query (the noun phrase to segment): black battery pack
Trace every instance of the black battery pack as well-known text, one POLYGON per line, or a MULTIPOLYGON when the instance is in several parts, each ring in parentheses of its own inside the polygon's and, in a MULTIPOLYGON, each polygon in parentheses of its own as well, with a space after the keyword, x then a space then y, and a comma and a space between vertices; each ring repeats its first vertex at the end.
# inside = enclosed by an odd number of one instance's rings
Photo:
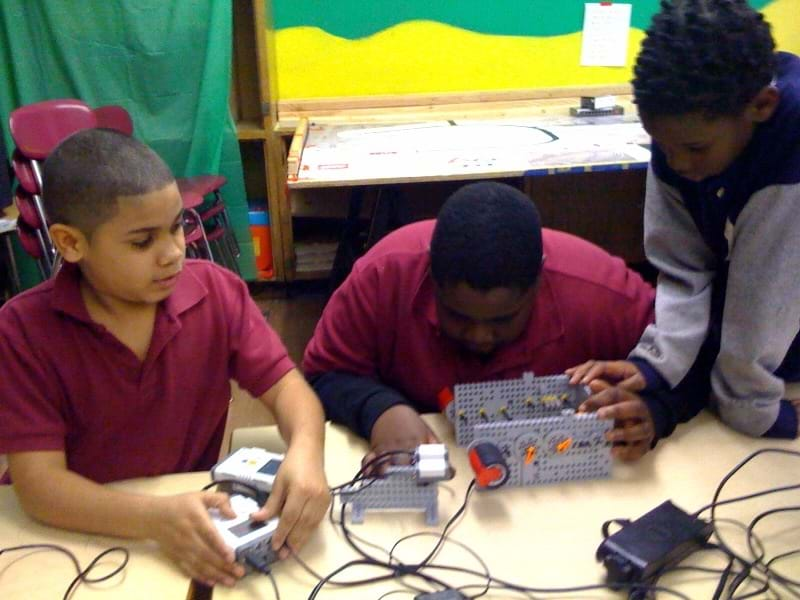
POLYGON ((665 569, 674 566, 695 551, 703 547, 709 538, 713 530, 712 524, 689 514, 674 505, 670 501, 666 501, 638 519, 627 524, 620 530, 604 539, 596 553, 597 560, 602 562, 607 570, 607 580, 608 584, 646 583, 665 569))

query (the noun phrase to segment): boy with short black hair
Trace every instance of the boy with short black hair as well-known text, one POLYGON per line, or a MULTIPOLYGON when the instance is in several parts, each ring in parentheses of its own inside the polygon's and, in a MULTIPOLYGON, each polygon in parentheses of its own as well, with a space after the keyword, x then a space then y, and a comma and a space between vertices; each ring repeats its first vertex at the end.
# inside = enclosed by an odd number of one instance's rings
POLYGON ((187 574, 208 584, 231 584, 244 573, 212 524, 207 509, 214 507, 233 517, 226 494, 202 491, 174 496, 149 496, 124 493, 100 484, 114 480, 209 469, 218 459, 230 396, 231 377, 271 409, 289 446, 268 502, 256 515, 258 519, 281 515, 272 544, 283 554, 303 544, 323 515, 330 499, 323 470, 323 414, 317 398, 289 359, 282 344, 250 298, 243 280, 208 261, 184 260, 183 204, 171 171, 154 152, 133 138, 107 130, 84 130, 65 140, 45 162, 43 191, 51 235, 65 263, 56 277, 12 299, 0 311, 0 450, 9 455, 9 471, 22 506, 32 517, 54 526, 103 534, 153 539, 187 574))
POLYGON ((370 457, 388 451, 413 449, 416 445, 438 441, 417 413, 440 410, 454 384, 516 378, 531 370, 537 375, 556 375, 594 355, 612 359, 626 356, 652 318, 653 290, 620 259, 573 235, 541 228, 538 212, 530 197, 510 186, 495 181, 464 185, 445 202, 436 221, 420 221, 390 233, 362 257, 328 303, 304 355, 303 365, 331 420, 343 423, 371 442, 370 457))
POLYGON ((633 89, 642 121, 653 141, 645 208, 645 247, 648 258, 660 271, 656 303, 656 318, 630 356, 630 362, 584 366, 574 372, 574 381, 602 377, 624 383, 589 400, 593 406, 614 405, 603 411, 614 414, 640 390, 650 410, 655 439, 669 435, 677 423, 694 415, 710 400, 724 422, 748 435, 791 438, 798 436, 797 401, 785 398, 785 383, 800 379, 800 58, 775 50, 768 22, 743 0, 676 0, 663 2, 649 29, 637 61, 633 89))

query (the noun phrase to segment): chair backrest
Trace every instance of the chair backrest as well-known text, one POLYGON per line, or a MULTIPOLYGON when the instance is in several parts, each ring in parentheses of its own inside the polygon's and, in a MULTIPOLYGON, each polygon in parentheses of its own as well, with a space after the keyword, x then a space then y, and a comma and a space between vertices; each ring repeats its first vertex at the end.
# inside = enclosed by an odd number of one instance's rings
POLYGON ((98 107, 93 110, 97 123, 97 127, 112 129, 132 137, 134 128, 132 119, 128 111, 123 107, 119 105, 107 105, 98 107))
POLYGON ((24 157, 33 160, 44 160, 58 144, 72 134, 80 130, 97 127, 97 119, 89 106, 80 100, 70 99, 57 99, 30 104, 12 111, 9 117, 9 128, 17 148, 24 157))
POLYGON ((39 194, 41 193, 32 168, 30 161, 23 156, 16 148, 12 155, 12 165, 14 173, 21 187, 30 194, 39 194))
POLYGON ((32 229, 42 229, 42 223, 35 206, 33 198, 25 191, 18 187, 15 193, 14 201, 19 213, 18 220, 23 222, 32 229))
POLYGON ((35 230, 20 220, 18 220, 16 232, 22 248, 27 254, 38 261, 44 260, 44 251, 40 243, 35 230))

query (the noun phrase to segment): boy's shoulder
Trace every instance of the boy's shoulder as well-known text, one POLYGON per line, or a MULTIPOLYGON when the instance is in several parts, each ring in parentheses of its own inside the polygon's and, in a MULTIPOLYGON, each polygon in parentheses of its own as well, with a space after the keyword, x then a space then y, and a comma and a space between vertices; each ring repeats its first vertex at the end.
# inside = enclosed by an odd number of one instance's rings
POLYGON ((9 327, 46 327, 51 316, 55 314, 53 303, 55 292, 55 279, 50 279, 22 292, 11 298, 0 307, 0 329, 5 331, 9 327))
POLYGON ((422 220, 399 228, 389 233, 375 244, 366 254, 356 261, 353 271, 357 273, 372 267, 383 269, 396 269, 400 272, 413 271, 422 265, 427 266, 431 240, 436 220, 422 220))
POLYGON ((648 295, 653 294, 652 287, 636 273, 630 270, 622 259, 609 253, 600 247, 580 237, 561 231, 543 228, 543 251, 545 256, 543 271, 553 281, 560 282, 572 289, 584 288, 587 293, 595 293, 605 291, 630 298, 643 294, 648 295))

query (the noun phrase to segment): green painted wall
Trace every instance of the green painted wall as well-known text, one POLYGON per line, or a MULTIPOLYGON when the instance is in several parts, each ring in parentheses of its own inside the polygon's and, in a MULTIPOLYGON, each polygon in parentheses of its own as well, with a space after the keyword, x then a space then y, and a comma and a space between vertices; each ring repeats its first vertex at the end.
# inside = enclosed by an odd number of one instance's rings
MULTIPOLYGON (((578 31, 582 28, 585 0, 452 0, 375 0, 369 3, 362 0, 271 0, 276 29, 304 26, 317 27, 331 34, 352 40, 366 37, 399 23, 414 20, 426 20, 435 21, 475 32, 494 35, 539 36, 562 35, 578 31)), ((632 0, 632 27, 645 29, 659 6, 659 0, 632 0)), ((769 4, 771 0, 751 0, 750 5, 759 10, 769 4)))

